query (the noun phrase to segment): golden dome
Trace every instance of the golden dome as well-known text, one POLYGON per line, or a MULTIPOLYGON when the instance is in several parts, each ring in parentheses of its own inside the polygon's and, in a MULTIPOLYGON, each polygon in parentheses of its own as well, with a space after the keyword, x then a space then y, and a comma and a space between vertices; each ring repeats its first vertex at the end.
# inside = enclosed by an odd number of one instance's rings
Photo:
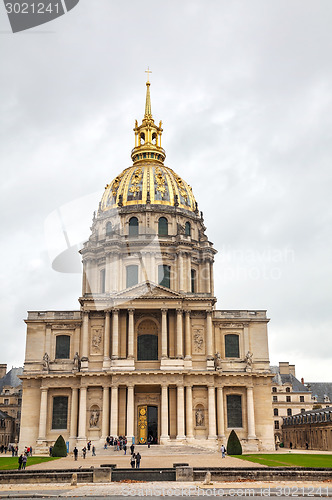
POLYGON ((149 204, 153 205, 172 206, 176 206, 194 212, 197 210, 197 205, 190 186, 170 168, 156 162, 149 162, 136 164, 126 169, 109 184, 106 187, 101 202, 101 211, 106 211, 116 207, 143 205, 149 204))
POLYGON ((153 205, 176 206, 193 212, 197 211, 197 205, 190 186, 169 167, 163 166, 166 155, 164 150, 161 146, 162 122, 160 121, 159 126, 155 125, 152 115, 150 92, 150 84, 149 79, 146 83, 146 96, 145 111, 141 126, 135 120, 135 146, 130 154, 134 164, 126 169, 107 186, 103 195, 100 208, 104 212, 116 207, 142 205, 153 205))

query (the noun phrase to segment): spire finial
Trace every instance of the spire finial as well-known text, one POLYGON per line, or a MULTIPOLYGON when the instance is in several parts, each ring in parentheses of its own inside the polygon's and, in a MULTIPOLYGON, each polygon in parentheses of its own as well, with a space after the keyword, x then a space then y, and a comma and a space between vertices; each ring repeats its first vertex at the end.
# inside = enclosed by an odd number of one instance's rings
POLYGON ((146 98, 145 113, 144 118, 152 118, 151 105, 150 91, 150 87, 149 74, 153 72, 149 70, 149 66, 147 71, 146 69, 145 71, 147 74, 147 80, 146 85, 147 87, 146 98))

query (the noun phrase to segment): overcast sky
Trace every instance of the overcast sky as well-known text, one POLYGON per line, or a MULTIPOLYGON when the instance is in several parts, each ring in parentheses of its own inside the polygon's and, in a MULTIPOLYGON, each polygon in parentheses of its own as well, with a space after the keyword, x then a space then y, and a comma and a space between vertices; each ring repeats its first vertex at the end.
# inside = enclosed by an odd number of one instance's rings
POLYGON ((165 162, 190 184, 204 216, 208 236, 218 250, 215 266, 215 288, 218 309, 266 309, 269 319, 269 343, 271 364, 286 361, 296 365, 296 375, 312 381, 331 381, 332 349, 332 203, 331 199, 332 177, 332 0, 188 0, 146 1, 82 0, 72 11, 50 23, 22 33, 12 34, 4 8, 0 5, 1 83, 1 223, 1 363, 17 366, 24 364, 26 310, 77 310, 81 286, 81 275, 59 273, 52 269, 52 259, 67 246, 60 231, 50 236, 50 223, 60 211, 69 230, 71 245, 79 244, 89 233, 93 210, 97 209, 105 185, 130 164, 130 152, 134 144, 133 124, 135 119, 141 120, 144 112, 146 68, 150 67, 152 110, 155 121, 163 120, 163 146, 168 154, 165 162))

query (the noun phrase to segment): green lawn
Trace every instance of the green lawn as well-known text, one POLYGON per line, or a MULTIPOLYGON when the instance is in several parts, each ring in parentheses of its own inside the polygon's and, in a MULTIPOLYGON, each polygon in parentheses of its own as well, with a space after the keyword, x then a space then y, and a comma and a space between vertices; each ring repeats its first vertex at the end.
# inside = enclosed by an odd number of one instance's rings
MULTIPOLYGON (((9 470, 18 469, 18 457, 5 456, 1 456, 0 459, 0 470, 9 470)), ((27 462, 27 466, 49 461, 53 460, 57 460, 57 458, 51 457, 42 457, 35 456, 31 457, 28 457, 27 462)))
POLYGON ((332 468, 332 455, 316 454, 301 454, 290 453, 286 454, 260 454, 240 455, 235 457, 237 458, 264 465, 274 467, 290 466, 307 467, 317 467, 332 468))

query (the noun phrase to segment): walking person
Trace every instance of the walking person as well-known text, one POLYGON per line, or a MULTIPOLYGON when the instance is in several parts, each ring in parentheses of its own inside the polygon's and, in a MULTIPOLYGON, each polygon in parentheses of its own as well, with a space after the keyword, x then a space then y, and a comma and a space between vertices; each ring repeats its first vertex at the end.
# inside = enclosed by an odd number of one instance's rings
POLYGON ((75 445, 73 452, 74 453, 74 457, 75 461, 77 461, 78 455, 78 450, 75 445))
POLYGON ((139 452, 136 455, 136 468, 138 468, 139 470, 140 466, 141 456, 139 452))
POLYGON ((136 458, 135 453, 132 453, 130 461, 131 468, 134 469, 135 467, 135 460, 136 458))
POLYGON ((220 450, 222 454, 222 458, 225 458, 226 450, 225 445, 224 447, 223 443, 220 450))
POLYGON ((19 463, 18 470, 20 470, 22 469, 23 459, 23 454, 21 454, 18 459, 18 465, 19 463))
POLYGON ((92 456, 96 456, 96 449, 94 445, 92 447, 92 456))
POLYGON ((135 448, 134 444, 131 444, 130 449, 131 455, 135 454, 134 453, 135 448))
POLYGON ((126 456, 127 446, 124 442, 123 447, 124 453, 126 456))
POLYGON ((22 468, 25 470, 27 462, 27 455, 25 454, 23 455, 22 464, 22 468))
POLYGON ((87 452, 86 447, 83 447, 82 451, 83 457, 84 460, 86 457, 86 450, 87 452))

